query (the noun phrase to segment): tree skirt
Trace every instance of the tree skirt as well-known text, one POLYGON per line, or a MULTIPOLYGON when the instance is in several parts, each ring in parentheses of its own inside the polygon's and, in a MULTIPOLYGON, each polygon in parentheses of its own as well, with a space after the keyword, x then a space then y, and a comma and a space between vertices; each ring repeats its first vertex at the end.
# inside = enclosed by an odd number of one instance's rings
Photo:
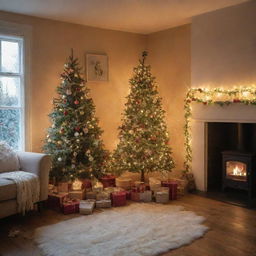
POLYGON ((181 206, 163 205, 152 203, 148 204, 144 203, 134 203, 124 207, 107 209, 100 213, 96 213, 92 215, 79 217, 48 226, 39 228, 35 231, 35 240, 41 249, 44 255, 51 256, 64 256, 62 255, 77 256, 85 255, 88 256, 143 256, 147 256, 156 255, 192 242, 194 240, 202 236, 209 229, 200 223, 204 222, 204 218, 186 210, 185 212, 181 206))

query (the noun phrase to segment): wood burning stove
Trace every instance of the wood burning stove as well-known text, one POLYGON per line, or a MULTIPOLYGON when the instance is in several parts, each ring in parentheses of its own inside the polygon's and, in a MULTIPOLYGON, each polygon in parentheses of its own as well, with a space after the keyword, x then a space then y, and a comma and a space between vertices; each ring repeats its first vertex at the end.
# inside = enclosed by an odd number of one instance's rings
POLYGON ((222 160, 223 164, 222 173, 223 173, 222 178, 222 188, 224 191, 227 187, 236 189, 245 190, 248 192, 248 198, 250 205, 256 198, 256 174, 255 176, 256 171, 256 167, 255 154, 237 151, 223 151, 222 154, 222 160))

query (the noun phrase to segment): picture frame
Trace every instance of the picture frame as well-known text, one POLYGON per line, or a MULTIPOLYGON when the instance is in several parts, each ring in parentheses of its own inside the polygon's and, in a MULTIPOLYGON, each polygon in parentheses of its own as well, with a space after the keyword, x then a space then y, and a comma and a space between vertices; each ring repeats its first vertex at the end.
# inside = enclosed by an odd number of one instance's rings
POLYGON ((86 54, 86 69, 87 81, 90 82, 108 81, 108 56, 104 54, 86 54))

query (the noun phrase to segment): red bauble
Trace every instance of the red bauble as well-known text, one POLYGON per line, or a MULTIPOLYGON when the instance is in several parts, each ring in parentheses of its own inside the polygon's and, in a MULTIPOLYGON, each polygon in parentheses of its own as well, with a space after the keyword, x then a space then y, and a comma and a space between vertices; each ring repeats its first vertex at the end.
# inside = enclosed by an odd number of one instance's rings
POLYGON ((78 105, 80 103, 78 102, 80 101, 76 100, 75 99, 74 104, 78 105))
POLYGON ((240 100, 238 99, 233 99, 233 103, 240 103, 240 100))
POLYGON ((75 130, 78 131, 80 130, 80 127, 76 127, 75 130))
POLYGON ((68 111, 64 111, 64 112, 65 117, 68 113, 68 111))

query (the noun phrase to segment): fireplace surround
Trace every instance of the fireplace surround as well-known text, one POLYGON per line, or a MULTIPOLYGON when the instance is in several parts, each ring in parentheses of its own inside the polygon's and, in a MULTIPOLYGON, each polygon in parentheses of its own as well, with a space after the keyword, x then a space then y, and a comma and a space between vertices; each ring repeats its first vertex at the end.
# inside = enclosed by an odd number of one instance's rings
POLYGON ((256 106, 240 104, 232 104, 228 106, 205 105, 194 103, 192 105, 191 130, 191 135, 192 157, 192 172, 194 173, 197 189, 201 191, 208 191, 208 172, 207 174, 208 166, 208 133, 207 131, 208 123, 216 122, 231 123, 256 123, 256 106))

